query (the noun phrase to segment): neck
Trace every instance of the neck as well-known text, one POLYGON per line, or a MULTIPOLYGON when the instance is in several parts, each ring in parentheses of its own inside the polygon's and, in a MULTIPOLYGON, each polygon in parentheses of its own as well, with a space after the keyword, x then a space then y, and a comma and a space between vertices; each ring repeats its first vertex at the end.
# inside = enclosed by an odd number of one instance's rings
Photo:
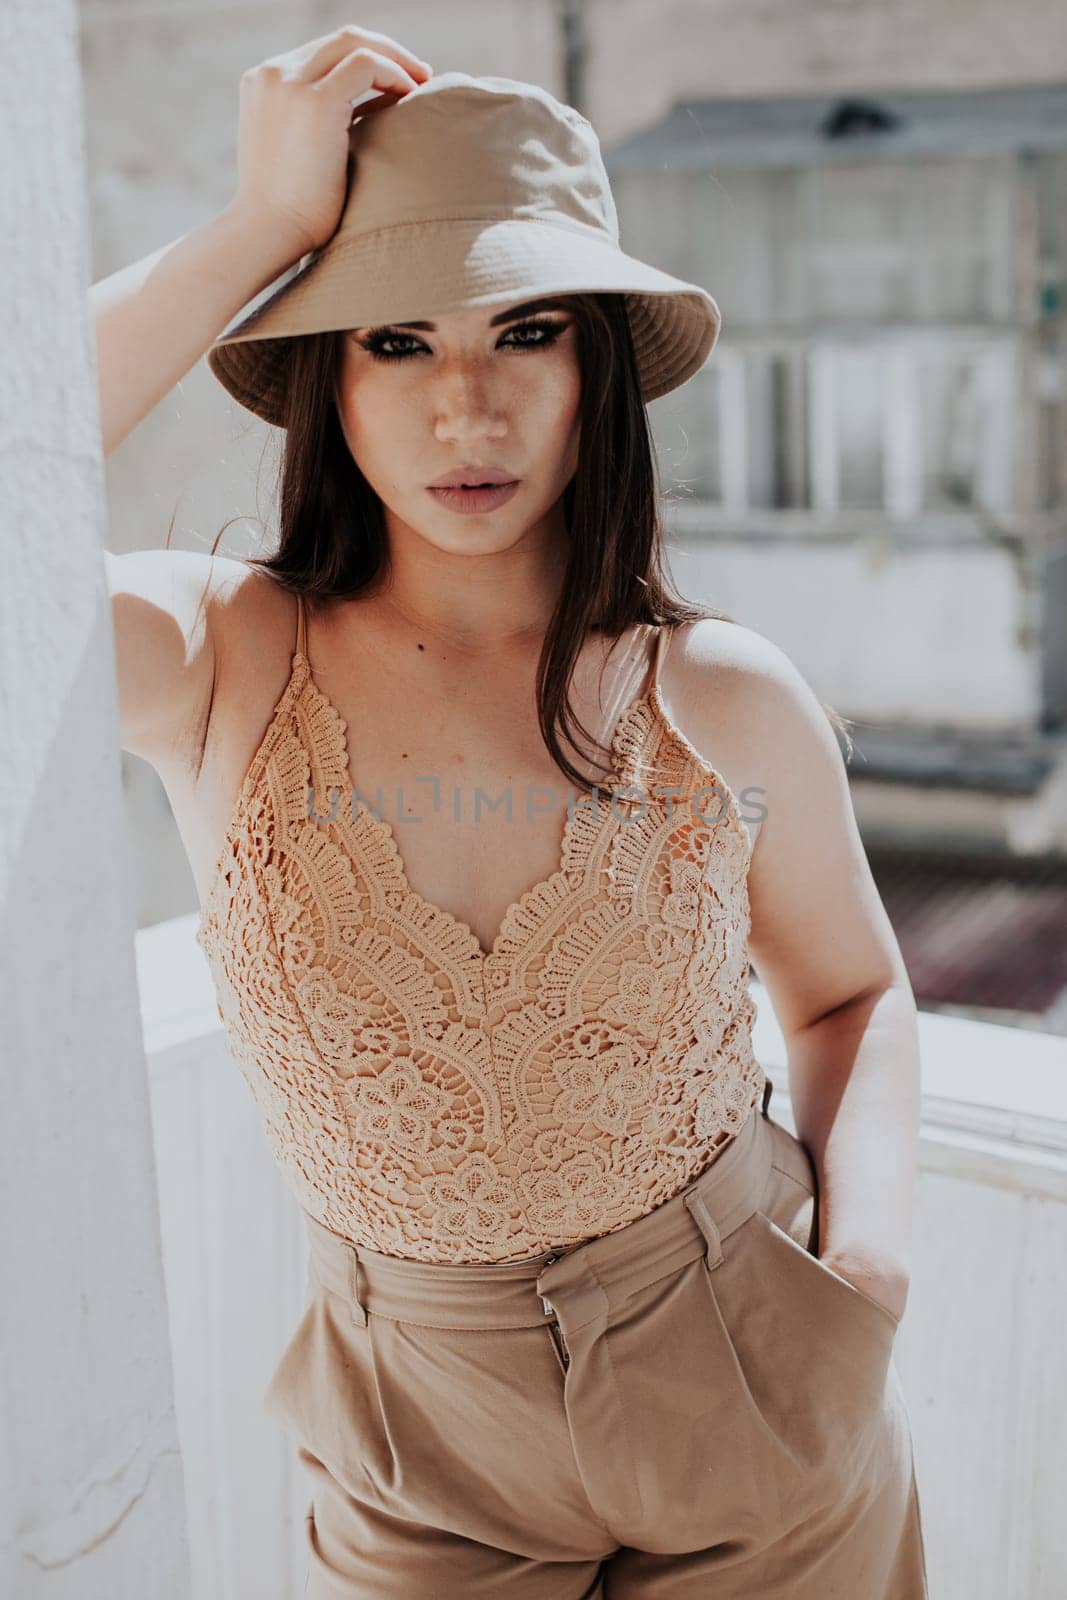
POLYGON ((558 520, 531 531, 508 549, 485 553, 444 551, 410 529, 389 525, 389 559, 378 594, 378 603, 404 627, 451 646, 478 652, 542 640, 559 599, 566 556, 561 511, 558 520))

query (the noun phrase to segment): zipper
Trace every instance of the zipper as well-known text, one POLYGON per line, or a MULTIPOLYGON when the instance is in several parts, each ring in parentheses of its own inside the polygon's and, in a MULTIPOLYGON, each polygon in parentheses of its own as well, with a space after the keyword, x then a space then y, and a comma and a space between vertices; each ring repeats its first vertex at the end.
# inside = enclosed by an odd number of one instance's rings
MULTIPOLYGON (((565 1373, 570 1363, 570 1358, 557 1317, 553 1314, 555 1309, 549 1299, 541 1295, 542 1305, 546 1316, 552 1318, 547 1325, 563 1370, 565 1373)), ((546 1267, 561 1257, 557 1254, 550 1254, 542 1264, 546 1267)))
POLYGON ((547 1325, 550 1336, 555 1346, 564 1374, 569 1366, 570 1357, 557 1319, 553 1318, 547 1325))
MULTIPOLYGON (((550 1301, 542 1295, 542 1303, 546 1316, 551 1314, 554 1309, 550 1301)), ((546 1267, 550 1265, 560 1258, 558 1254, 550 1254, 542 1261, 542 1266, 546 1267)))

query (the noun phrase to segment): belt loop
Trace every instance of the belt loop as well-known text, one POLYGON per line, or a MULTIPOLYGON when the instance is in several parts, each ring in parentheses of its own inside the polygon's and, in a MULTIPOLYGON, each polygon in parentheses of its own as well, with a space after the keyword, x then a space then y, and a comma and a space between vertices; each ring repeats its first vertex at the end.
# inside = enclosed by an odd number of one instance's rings
POLYGON ((773 1082, 768 1075, 765 1080, 762 1099, 761 1113, 765 1117, 769 1116, 769 1107, 774 1087, 773 1082))
POLYGON ((345 1246, 348 1263, 348 1291, 353 1321, 359 1327, 367 1327, 367 1310, 361 1298, 359 1288, 359 1270, 358 1253, 355 1247, 350 1244, 345 1246))
POLYGON ((690 1190, 685 1195, 685 1203, 705 1238, 707 1245, 705 1256, 709 1270, 717 1267, 723 1259, 723 1254, 719 1230, 701 1193, 697 1190, 690 1190))

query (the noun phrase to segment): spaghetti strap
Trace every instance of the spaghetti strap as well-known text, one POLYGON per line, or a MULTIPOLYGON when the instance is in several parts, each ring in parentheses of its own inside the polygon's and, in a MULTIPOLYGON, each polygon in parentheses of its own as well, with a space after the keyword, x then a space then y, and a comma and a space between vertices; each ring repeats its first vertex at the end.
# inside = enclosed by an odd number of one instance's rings
POLYGON ((660 694, 660 675, 663 661, 666 655, 674 630, 674 624, 665 623, 658 626, 654 649, 650 693, 660 694))
POLYGON ((298 592, 296 596, 298 614, 297 631, 295 652, 306 659, 306 623, 304 597, 298 592))

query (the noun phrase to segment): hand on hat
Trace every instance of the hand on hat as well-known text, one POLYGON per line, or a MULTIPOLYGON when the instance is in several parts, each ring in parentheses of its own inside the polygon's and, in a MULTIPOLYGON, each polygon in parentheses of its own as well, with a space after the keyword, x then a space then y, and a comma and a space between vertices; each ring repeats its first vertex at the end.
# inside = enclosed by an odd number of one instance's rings
POLYGON ((353 118, 353 102, 373 88, 383 92, 366 110, 399 99, 430 77, 434 69, 388 35, 348 25, 246 70, 241 77, 238 141, 238 184, 232 207, 265 223, 274 235, 280 231, 290 242, 292 262, 325 244, 336 229, 344 207, 348 176, 348 134, 353 118))

